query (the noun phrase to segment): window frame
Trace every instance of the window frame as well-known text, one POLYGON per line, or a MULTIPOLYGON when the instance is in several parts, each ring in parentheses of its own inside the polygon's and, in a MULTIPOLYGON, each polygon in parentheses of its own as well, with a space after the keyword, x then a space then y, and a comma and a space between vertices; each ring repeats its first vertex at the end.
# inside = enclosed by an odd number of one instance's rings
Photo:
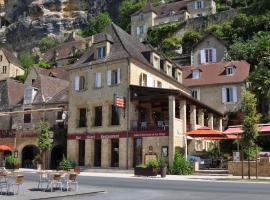
MULTIPOLYGON (((24 124, 30 124, 32 121, 32 113, 24 113, 24 124)), ((32 109, 24 109, 24 111, 30 110, 32 109)))
POLYGON ((225 72, 227 76, 231 76, 234 75, 234 67, 226 67, 225 70, 225 72), (231 72, 231 73, 230 74, 230 72, 231 72))
POLYGON ((103 126, 103 112, 102 114, 103 110, 103 107, 101 106, 95 106, 94 109, 94 121, 93 126, 95 127, 99 127, 103 126), (100 111, 100 115, 98 118, 97 115, 98 111, 100 111), (98 110, 99 109, 101 110, 98 110))
POLYGON ((3 66, 2 69, 2 74, 7 74, 7 66, 3 66))
POLYGON ((200 77, 200 70, 196 69, 197 70, 192 70, 192 79, 199 79, 200 77), (195 75, 196 75, 196 76, 195 77, 195 75))
POLYGON ((114 105, 112 105, 111 108, 111 118, 110 122, 111 120, 111 125, 114 126, 119 126, 120 124, 121 112, 120 108, 114 105))
POLYGON ((97 47, 97 59, 102 59, 106 57, 106 46, 99 46, 101 47, 97 47), (100 51, 101 50, 103 51, 100 51))

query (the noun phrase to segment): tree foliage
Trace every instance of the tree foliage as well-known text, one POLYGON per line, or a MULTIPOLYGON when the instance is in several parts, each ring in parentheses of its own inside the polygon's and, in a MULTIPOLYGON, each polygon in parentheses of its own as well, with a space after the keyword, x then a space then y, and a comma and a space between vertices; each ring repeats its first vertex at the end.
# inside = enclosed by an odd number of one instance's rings
POLYGON ((83 37, 86 37, 91 36, 98 33, 102 32, 105 28, 107 26, 110 24, 111 24, 112 21, 108 13, 106 12, 102 13, 101 13, 95 17, 90 19, 86 28, 81 33, 83 37))
POLYGON ((52 145, 52 141, 50 139, 50 125, 49 123, 45 121, 41 121, 40 123, 39 121, 38 128, 38 146, 41 151, 42 152, 46 151, 50 149, 51 149, 52 145))
POLYGON ((187 175, 191 174, 193 169, 192 165, 188 160, 187 162, 183 155, 181 155, 177 150, 175 153, 173 164, 170 169, 170 170, 173 175, 187 175))
POLYGON ((45 36, 47 37, 43 37, 39 42, 39 47, 41 52, 44 53, 49 50, 49 49, 54 47, 58 45, 59 43, 56 38, 55 38, 49 36, 45 36))
POLYGON ((197 42, 201 40, 202 36, 200 33, 192 31, 187 31, 189 32, 186 32, 182 38, 182 45, 184 52, 190 52, 193 45, 197 43, 197 42))

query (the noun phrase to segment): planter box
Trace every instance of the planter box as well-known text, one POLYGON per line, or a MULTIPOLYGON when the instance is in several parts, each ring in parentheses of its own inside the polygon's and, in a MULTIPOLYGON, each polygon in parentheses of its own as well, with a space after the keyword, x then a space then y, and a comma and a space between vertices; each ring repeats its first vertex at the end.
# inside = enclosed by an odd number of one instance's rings
POLYGON ((138 176, 157 176, 157 171, 159 171, 155 168, 150 168, 136 167, 134 171, 134 174, 138 176))

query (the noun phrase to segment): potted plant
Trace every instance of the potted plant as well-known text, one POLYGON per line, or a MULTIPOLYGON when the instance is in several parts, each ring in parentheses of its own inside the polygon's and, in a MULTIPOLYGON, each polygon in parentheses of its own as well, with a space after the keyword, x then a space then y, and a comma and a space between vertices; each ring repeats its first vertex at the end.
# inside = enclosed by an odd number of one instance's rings
POLYGON ((42 162, 41 155, 39 154, 37 155, 36 155, 33 161, 34 165, 36 166, 37 170, 41 170, 42 168, 42 162))
POLYGON ((65 156, 63 156, 63 158, 61 162, 59 164, 59 169, 66 171, 70 171, 70 170, 75 168, 76 165, 75 162, 74 162, 70 160, 65 158, 65 156))
POLYGON ((166 177, 167 171, 167 164, 164 158, 162 156, 159 160, 160 173, 162 178, 166 177))
POLYGON ((8 156, 5 158, 6 168, 11 169, 18 169, 20 165, 20 161, 14 157, 12 156, 8 156))
POLYGON ((135 175, 142 176, 157 176, 158 166, 158 162, 155 160, 150 160, 145 167, 145 165, 140 165, 135 167, 135 172, 134 170, 135 175))

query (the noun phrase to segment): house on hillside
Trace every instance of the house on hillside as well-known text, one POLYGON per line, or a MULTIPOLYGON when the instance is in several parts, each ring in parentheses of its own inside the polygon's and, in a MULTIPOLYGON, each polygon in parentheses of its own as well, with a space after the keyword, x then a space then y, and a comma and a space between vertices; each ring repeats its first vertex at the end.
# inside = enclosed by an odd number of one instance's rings
POLYGON ((188 19, 191 18, 213 14, 216 12, 216 6, 214 0, 181 0, 183 1, 178 1, 166 4, 162 4, 158 6, 154 6, 153 4, 149 2, 141 9, 131 15, 131 35, 135 38, 142 42, 145 38, 147 33, 148 28, 154 26, 174 22, 183 22, 188 19))
POLYGON ((207 151, 212 142, 206 141, 200 141, 200 146, 196 140, 187 140, 185 132, 204 126, 221 130, 223 115, 214 108, 193 98, 189 89, 182 84, 182 71, 180 67, 148 45, 139 42, 119 27, 112 23, 101 33, 92 36, 92 44, 86 54, 70 68, 69 107, 67 154, 68 158, 73 160, 81 166, 110 167, 131 168, 140 164, 145 164, 154 156, 163 156, 172 164, 175 151, 179 150, 184 154, 187 146, 189 155, 207 151))
POLYGON ((191 65, 193 66, 197 66, 202 64, 206 64, 217 63, 224 60, 226 58, 228 45, 224 40, 220 39, 213 34, 212 33, 208 33, 197 43, 192 47, 191 56, 191 65))
POLYGON ((221 61, 221 62, 205 64, 192 67, 194 66, 181 67, 183 74, 183 84, 191 89, 193 98, 201 101, 210 106, 212 106, 220 112, 223 113, 227 113, 237 111, 241 108, 241 96, 242 92, 246 90, 247 85, 246 82, 249 75, 250 67, 249 63, 245 61, 235 61, 227 62, 221 61))
POLYGON ((11 78, 18 76, 24 75, 24 70, 21 66, 19 61, 15 55, 9 51, 4 48, 1 48, 0 51, 0 80, 11 78))

